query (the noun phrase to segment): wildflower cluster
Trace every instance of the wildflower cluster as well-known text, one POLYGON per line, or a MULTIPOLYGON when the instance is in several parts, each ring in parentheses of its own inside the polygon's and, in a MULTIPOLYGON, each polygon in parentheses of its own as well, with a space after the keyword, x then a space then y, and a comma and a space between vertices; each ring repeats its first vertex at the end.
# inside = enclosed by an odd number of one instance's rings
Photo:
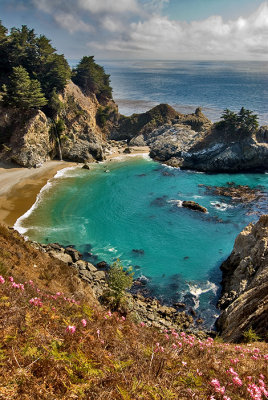
POLYGON ((62 291, 48 292, 38 286, 31 280, 26 280, 22 283, 13 277, 0 276, 0 325, 2 329, 2 338, 0 342, 0 372, 2 379, 0 386, 0 399, 26 398, 41 398, 45 400, 56 398, 66 400, 71 398, 88 399, 159 399, 262 400, 267 399, 267 344, 263 343, 243 345, 234 345, 227 343, 219 343, 209 337, 197 337, 187 332, 172 330, 157 331, 143 322, 134 324, 129 317, 76 299, 65 295, 62 291))

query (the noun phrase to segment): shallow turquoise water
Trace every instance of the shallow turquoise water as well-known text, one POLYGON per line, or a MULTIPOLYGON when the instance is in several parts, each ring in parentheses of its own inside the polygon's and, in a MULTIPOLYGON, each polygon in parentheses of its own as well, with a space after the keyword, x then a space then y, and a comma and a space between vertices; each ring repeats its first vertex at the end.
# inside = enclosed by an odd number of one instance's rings
POLYGON ((79 169, 70 169, 51 184, 42 194, 39 202, 28 218, 21 220, 20 225, 26 229, 29 238, 43 242, 58 242, 64 245, 72 244, 90 260, 88 251, 98 256, 97 262, 103 260, 110 262, 119 257, 125 266, 132 265, 137 277, 142 275, 149 279, 148 283, 153 293, 169 302, 184 301, 198 310, 208 323, 212 323, 216 311, 215 307, 216 295, 220 280, 219 264, 231 253, 235 237, 247 223, 259 217, 253 213, 260 208, 264 212, 265 200, 250 206, 233 204, 230 200, 205 193, 205 189, 199 184, 214 185, 224 185, 229 181, 253 187, 261 185, 268 190, 268 174, 206 174, 179 170, 166 167, 143 158, 129 158, 122 161, 115 161, 108 164, 95 164, 90 171, 79 169), (209 214, 198 213, 178 206, 175 200, 194 200, 208 208, 209 214), (221 204, 221 209, 216 208, 215 203, 221 204), (134 248, 143 252, 133 252, 134 248))

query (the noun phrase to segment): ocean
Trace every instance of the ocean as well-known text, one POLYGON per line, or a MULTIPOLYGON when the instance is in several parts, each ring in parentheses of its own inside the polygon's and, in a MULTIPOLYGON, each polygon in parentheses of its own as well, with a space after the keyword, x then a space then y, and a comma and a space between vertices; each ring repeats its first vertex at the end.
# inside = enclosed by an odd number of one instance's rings
POLYGON ((238 61, 140 61, 99 61, 104 67, 106 72, 110 74, 114 98, 119 106, 119 111, 125 115, 130 115, 134 112, 143 112, 160 103, 167 103, 183 113, 192 113, 197 107, 201 106, 205 115, 213 121, 219 120, 223 110, 227 108, 237 112, 242 106, 253 111, 259 116, 259 123, 263 125, 268 124, 268 62, 238 61))
MULTIPOLYGON (((218 313, 216 304, 220 289, 221 272, 218 267, 231 252, 236 235, 251 221, 256 221, 259 215, 267 210, 268 175, 259 173, 219 174, 207 174, 171 168, 154 162, 147 156, 134 157, 130 155, 107 162, 92 165, 90 172, 79 167, 71 167, 57 173, 56 177, 49 182, 39 195, 34 206, 16 222, 15 227, 29 238, 43 243, 58 242, 64 245, 74 245, 88 261, 95 263, 104 260, 110 263, 119 259, 125 267, 132 266, 136 277, 140 279, 148 293, 159 298, 165 303, 184 302, 205 320, 206 327, 212 328, 218 313), (240 203, 214 194, 202 185, 226 186, 229 181, 261 190, 263 195, 256 203, 240 203), (203 214, 180 207, 183 200, 193 200, 208 208, 208 214, 203 214)), ((181 110, 189 110, 201 105, 205 113, 213 119, 226 107, 237 111, 242 105, 258 113, 260 121, 267 121, 268 110, 267 93, 268 76, 266 63, 150 62, 106 62, 105 69, 111 76, 115 99, 119 102, 120 111, 127 115, 140 111, 160 102, 166 102, 181 110)))

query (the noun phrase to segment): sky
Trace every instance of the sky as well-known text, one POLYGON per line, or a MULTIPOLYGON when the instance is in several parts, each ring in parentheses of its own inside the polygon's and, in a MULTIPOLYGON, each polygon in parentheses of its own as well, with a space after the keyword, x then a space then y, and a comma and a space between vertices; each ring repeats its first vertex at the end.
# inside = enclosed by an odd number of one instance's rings
POLYGON ((79 59, 85 55, 95 55, 96 60, 123 59, 205 60, 268 60, 268 1, 258 0, 0 0, 0 19, 6 28, 20 27, 23 23, 34 29, 37 34, 44 34, 51 40, 54 47, 68 59, 79 59))

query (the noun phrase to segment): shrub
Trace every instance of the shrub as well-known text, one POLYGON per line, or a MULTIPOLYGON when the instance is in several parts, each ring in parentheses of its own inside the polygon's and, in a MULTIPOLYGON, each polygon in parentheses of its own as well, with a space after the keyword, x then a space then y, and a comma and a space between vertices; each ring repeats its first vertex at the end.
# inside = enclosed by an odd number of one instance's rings
POLYGON ((131 267, 125 270, 119 260, 115 261, 110 267, 108 274, 108 282, 109 290, 106 294, 106 299, 108 299, 112 306, 116 309, 118 308, 125 294, 126 289, 129 289, 132 285, 133 279, 133 275, 131 267))
POLYGON ((255 332, 252 328, 251 326, 248 330, 243 333, 244 341, 244 342, 249 343, 254 342, 262 340, 261 339, 255 332))

